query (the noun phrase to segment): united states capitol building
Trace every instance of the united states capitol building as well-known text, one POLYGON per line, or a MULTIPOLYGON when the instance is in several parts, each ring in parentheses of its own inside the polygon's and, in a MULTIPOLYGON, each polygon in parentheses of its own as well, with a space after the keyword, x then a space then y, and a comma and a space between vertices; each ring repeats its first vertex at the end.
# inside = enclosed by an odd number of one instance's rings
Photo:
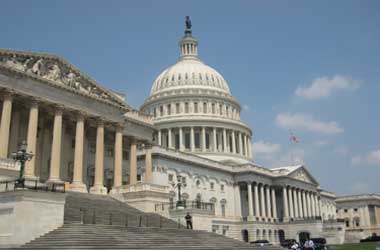
MULTIPOLYGON (((307 237, 324 237, 331 244, 355 241, 375 233, 380 234, 380 195, 370 195, 339 197, 323 188, 304 165, 287 166, 271 169, 258 165, 253 159, 252 143, 255 134, 253 129, 240 119, 241 107, 237 99, 232 95, 233 83, 228 84, 221 74, 201 60, 198 54, 198 41, 192 34, 191 25, 187 24, 184 36, 179 42, 179 57, 176 63, 164 70, 154 81, 149 95, 140 109, 134 109, 126 101, 124 95, 108 89, 62 58, 55 55, 0 49, 0 91, 1 95, 0 112, 0 177, 2 181, 14 179, 18 176, 20 167, 12 158, 12 153, 17 151, 20 144, 25 140, 27 144, 27 151, 35 154, 25 167, 25 180, 36 185, 62 184, 68 192, 77 192, 111 196, 145 212, 156 213, 182 223, 186 213, 191 212, 195 229, 210 231, 244 241, 266 239, 275 244, 285 239, 301 239, 307 237), (179 190, 179 184, 181 201, 178 208, 179 190)), ((0 222, 0 239, 12 240, 23 221, 17 219, 17 202, 6 202, 4 184, 0 186, 0 222)), ((37 220, 39 235, 61 224, 59 208, 55 214, 50 214, 49 220, 37 220)), ((34 210, 23 211, 33 217, 34 210)))

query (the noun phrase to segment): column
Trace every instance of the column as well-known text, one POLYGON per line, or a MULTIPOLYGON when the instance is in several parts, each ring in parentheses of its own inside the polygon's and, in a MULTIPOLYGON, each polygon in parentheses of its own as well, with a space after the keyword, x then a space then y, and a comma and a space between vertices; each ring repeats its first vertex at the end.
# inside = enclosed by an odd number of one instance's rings
POLYGON ((233 129, 231 133, 232 141, 232 153, 235 154, 236 154, 236 145, 235 136, 235 132, 233 129))
POLYGON ((35 170, 36 166, 35 167, 36 153, 37 136, 38 122, 38 114, 39 110, 38 107, 38 103, 34 100, 33 100, 30 107, 29 116, 28 128, 27 137, 27 152, 32 152, 34 155, 31 160, 26 162, 25 167, 25 178, 31 178, 35 179, 36 178, 35 174, 35 170))
POLYGON ((251 183, 249 183, 247 184, 248 196, 248 207, 249 217, 253 218, 254 214, 253 216, 253 205, 252 188, 251 183))
POLYGON ((162 133, 161 129, 159 129, 158 134, 158 145, 161 146, 162 146, 162 133))
POLYGON ((213 131, 213 151, 215 152, 219 151, 217 149, 218 145, 217 147, 217 141, 216 137, 217 139, 216 129, 214 126, 213 131))
POLYGON ((133 141, 132 139, 130 147, 129 167, 129 185, 135 185, 137 182, 137 143, 134 139, 133 141))
POLYGON ((272 218, 271 205, 270 190, 269 186, 266 186, 265 188, 266 192, 266 196, 267 214, 268 218, 272 218))
POLYGON ((261 205, 261 215, 264 219, 265 218, 267 217, 266 212, 265 198, 264 189, 264 185, 261 185, 260 188, 260 195, 261 201, 260 199, 261 205))
POLYGON ((304 218, 302 203, 301 192, 301 190, 298 190, 297 192, 298 198, 299 214, 300 218, 304 218))
POLYGON ((202 127, 201 130, 202 137, 200 138, 202 138, 201 145, 202 152, 205 152, 206 150, 206 131, 205 127, 202 127))
POLYGON ((242 134, 240 131, 238 134, 239 151, 239 154, 242 155, 243 155, 242 140, 242 134))
POLYGON ((304 218, 308 218, 309 216, 307 207, 306 194, 306 193, 303 189, 302 192, 302 196, 303 206, 303 210, 304 218))
POLYGON ((244 138, 243 143, 244 141, 244 156, 248 157, 248 149, 247 136, 245 133, 243 137, 244 138))
POLYGON ((223 152, 226 153, 227 153, 227 145, 226 134, 226 130, 224 127, 223 132, 223 152))
POLYGON ((307 207, 309 217, 310 217, 314 216, 312 215, 311 204, 310 194, 309 191, 306 195, 307 207))
POLYGON ((8 93, 4 95, 4 97, 2 111, 0 129, 0 158, 7 158, 8 156, 8 149, 9 139, 10 127, 12 108, 12 96, 8 93))
POLYGON ((145 183, 152 183, 152 146, 148 144, 145 147, 145 183))
POLYGON ((289 187, 288 192, 289 204, 290 218, 294 218, 294 210, 292 194, 292 189, 293 188, 289 187))
POLYGON ((90 193, 101 194, 107 194, 107 190, 104 186, 103 184, 104 178, 104 121, 100 120, 98 120, 97 125, 96 145, 95 166, 95 173, 94 184, 95 185, 90 188, 90 193))
POLYGON ((119 124, 116 128, 115 136, 114 161, 114 180, 113 189, 117 188, 121 186, 122 186, 122 160, 123 148, 123 133, 122 135, 123 127, 119 124))
POLYGON ((249 158, 252 158, 252 145, 251 140, 248 136, 248 152, 249 158))
POLYGON ((272 214, 273 218, 277 220, 277 212, 276 197, 275 189, 272 186, 271 191, 272 205, 273 209, 272 214))
POLYGON ((168 130, 168 148, 172 149, 173 148, 172 143, 173 145, 172 140, 172 130, 170 127, 168 130))
POLYGON ((315 217, 316 216, 315 207, 315 201, 314 197, 315 197, 314 193, 311 193, 310 197, 311 203, 312 217, 315 217))
POLYGON ((296 189, 293 189, 293 194, 294 210, 294 214, 295 218, 299 218, 298 200, 297 191, 296 189))
POLYGON ((235 200, 234 198, 235 204, 235 216, 240 217, 241 217, 241 203, 240 190, 240 186, 239 184, 235 184, 234 187, 234 194, 235 200))
POLYGON ((183 134, 183 130, 181 126, 179 129, 179 147, 180 151, 184 151, 184 147, 185 149, 184 145, 183 134))
POLYGON ((255 213, 256 217, 261 217, 260 213, 259 204, 259 198, 258 185, 256 182, 254 185, 254 199, 255 209, 255 213))
POLYGON ((190 127, 190 149, 192 152, 195 151, 194 131, 194 127, 190 127))
POLYGON ((53 131, 53 135, 51 152, 50 173, 49 177, 48 182, 60 182, 60 170, 61 152, 61 148, 62 126, 62 116, 63 110, 59 107, 57 107, 55 111, 54 120, 53 131))
POLYGON ((83 163, 84 141, 84 118, 83 114, 78 113, 76 119, 76 130, 75 139, 74 160, 73 180, 70 186, 70 190, 78 192, 87 192, 87 190, 86 186, 83 182, 83 163))
POLYGON ((284 221, 290 220, 289 219, 289 214, 288 203, 287 190, 286 186, 284 186, 282 191, 283 195, 283 201, 284 215, 284 219, 283 217, 284 221))

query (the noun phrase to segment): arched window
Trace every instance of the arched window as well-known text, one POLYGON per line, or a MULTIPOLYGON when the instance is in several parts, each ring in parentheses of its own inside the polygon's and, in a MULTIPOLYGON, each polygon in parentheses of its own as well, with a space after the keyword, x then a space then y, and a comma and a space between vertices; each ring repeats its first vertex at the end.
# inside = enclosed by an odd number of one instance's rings
POLYGON ((196 187, 199 188, 200 188, 200 180, 197 180, 196 183, 196 187))

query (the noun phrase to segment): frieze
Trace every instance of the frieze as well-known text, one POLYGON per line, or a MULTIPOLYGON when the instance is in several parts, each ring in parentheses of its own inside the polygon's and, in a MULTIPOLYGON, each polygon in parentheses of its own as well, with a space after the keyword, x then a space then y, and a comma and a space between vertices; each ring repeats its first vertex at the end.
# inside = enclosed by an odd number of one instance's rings
POLYGON ((93 80, 88 77, 68 63, 59 57, 34 53, 27 53, 4 50, 0 49, 0 64, 9 68, 14 69, 41 79, 47 80, 68 88, 80 93, 103 100, 110 102, 118 106, 122 106, 127 107, 126 103, 118 96, 110 91, 105 89, 93 80))

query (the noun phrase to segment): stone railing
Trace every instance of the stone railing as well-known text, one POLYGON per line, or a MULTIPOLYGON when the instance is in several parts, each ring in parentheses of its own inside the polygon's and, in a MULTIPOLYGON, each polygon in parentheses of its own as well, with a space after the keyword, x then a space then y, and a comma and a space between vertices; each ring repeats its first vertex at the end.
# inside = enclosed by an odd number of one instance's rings
POLYGON ((19 171, 20 169, 20 164, 17 162, 11 159, 5 158, 0 158, 0 169, 4 169, 8 170, 19 171))
POLYGON ((170 187, 161 185, 146 183, 136 183, 138 184, 130 185, 126 185, 119 188, 119 192, 122 193, 133 192, 150 191, 164 193, 169 193, 169 188, 170 187))
POLYGON ((143 113, 136 110, 132 110, 124 114, 125 117, 145 123, 150 124, 148 125, 153 125, 152 117, 149 115, 143 113))

